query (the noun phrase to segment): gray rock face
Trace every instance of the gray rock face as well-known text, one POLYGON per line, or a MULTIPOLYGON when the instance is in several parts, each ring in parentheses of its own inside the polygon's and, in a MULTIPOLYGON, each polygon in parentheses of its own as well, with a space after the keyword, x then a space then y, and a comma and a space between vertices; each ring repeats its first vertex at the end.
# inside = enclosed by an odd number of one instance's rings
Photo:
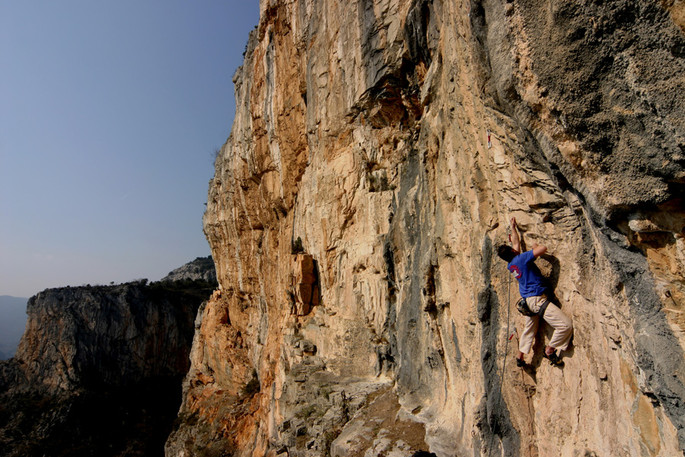
POLYGON ((431 451, 439 456, 676 456, 685 450, 685 207, 682 199, 685 176, 684 7, 682 2, 581 1, 262 0, 260 26, 251 34, 243 67, 235 74, 237 109, 232 132, 217 161, 203 221, 221 287, 199 314, 179 424, 165 446, 168 457, 222 452, 237 456, 402 455, 431 451), (505 241, 510 217, 516 216, 526 244, 546 244, 550 254, 537 261, 563 311, 573 319, 575 334, 563 370, 546 364, 541 354, 550 329, 542 328, 524 371, 513 364, 523 319, 515 312, 516 284, 492 250, 505 241), (311 256, 320 297, 308 307, 293 291, 297 255, 311 256))
POLYGON ((535 66, 526 70, 536 78, 539 91, 518 100, 510 95, 516 69, 504 55, 507 49, 512 50, 521 39, 505 39, 505 23, 497 20, 506 4, 483 4, 484 48, 491 62, 493 94, 510 113, 530 125, 544 112, 548 139, 540 142, 541 151, 552 167, 557 167, 570 184, 589 197, 593 209, 611 220, 624 218, 631 209, 660 204, 683 194, 685 157, 685 122, 681 114, 685 111, 685 100, 678 96, 685 88, 685 81, 681 76, 685 70, 683 32, 662 4, 627 0, 606 2, 556 2, 548 7, 541 1, 516 4, 514 10, 520 21, 528 50, 526 57, 535 66), (559 148, 559 130, 575 139, 577 149, 559 148), (552 132, 554 123, 562 128, 552 132), (535 114, 536 106, 544 111, 535 114))
POLYGON ((206 257, 199 257, 192 261, 172 271, 165 277, 160 280, 163 281, 181 281, 185 280, 196 281, 204 281, 213 284, 217 284, 216 272, 213 260, 211 256, 206 257))

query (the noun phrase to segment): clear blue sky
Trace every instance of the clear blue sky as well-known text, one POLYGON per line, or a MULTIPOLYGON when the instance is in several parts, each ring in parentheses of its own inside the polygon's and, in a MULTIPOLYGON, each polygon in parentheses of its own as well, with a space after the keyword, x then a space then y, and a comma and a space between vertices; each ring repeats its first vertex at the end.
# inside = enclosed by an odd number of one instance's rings
POLYGON ((232 75, 241 63, 249 32, 258 22, 259 0, 122 0, 112 1, 72 0, 0 0, 0 295, 29 296, 51 286, 118 283, 138 278, 159 279, 171 270, 210 251, 202 231, 202 217, 215 151, 228 137, 234 114, 232 75))

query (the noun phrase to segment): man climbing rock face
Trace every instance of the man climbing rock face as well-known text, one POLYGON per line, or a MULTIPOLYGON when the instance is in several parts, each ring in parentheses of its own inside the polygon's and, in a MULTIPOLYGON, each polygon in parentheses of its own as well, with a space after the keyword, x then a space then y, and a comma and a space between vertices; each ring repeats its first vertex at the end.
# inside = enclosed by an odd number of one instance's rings
POLYGON ((572 322, 557 306, 549 301, 546 294, 547 288, 543 276, 533 261, 548 250, 546 246, 534 244, 531 250, 521 253, 521 244, 515 218, 511 218, 511 238, 512 246, 506 245, 500 245, 497 249, 498 256, 508 262, 508 269, 518 281, 520 294, 534 315, 525 317, 525 326, 519 342, 519 352, 516 358, 517 366, 521 367, 525 366, 524 355, 530 351, 537 331, 540 317, 554 329, 552 337, 544 352, 544 357, 548 359, 552 365, 559 366, 564 364, 556 350, 562 351, 568 348, 573 331, 572 322))

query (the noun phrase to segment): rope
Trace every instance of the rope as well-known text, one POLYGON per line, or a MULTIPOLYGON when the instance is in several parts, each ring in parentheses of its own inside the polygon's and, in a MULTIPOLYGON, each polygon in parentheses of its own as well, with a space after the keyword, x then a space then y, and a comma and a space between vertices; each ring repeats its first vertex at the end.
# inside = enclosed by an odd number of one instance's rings
MULTIPOLYGON (((503 355, 502 367, 500 374, 500 389, 502 388, 504 381, 504 376, 506 365, 506 361, 508 354, 508 346, 509 342, 513 336, 513 332, 510 336, 510 315, 511 303, 510 294, 511 274, 509 270, 505 267, 506 274, 507 278, 507 317, 506 336, 505 349, 503 355)), ((511 228, 507 226, 507 235, 510 243, 511 241, 511 228)))
MULTIPOLYGON (((499 375, 500 381, 499 390, 503 400, 503 388, 505 368, 506 364, 506 360, 508 353, 508 345, 510 337, 509 334, 510 310, 510 289, 511 275, 507 269, 507 312, 507 329, 506 333, 507 335, 503 357, 502 367, 499 375)), ((495 432, 491 434, 489 441, 490 446, 490 450, 495 449, 495 439, 498 434, 495 432)), ((497 346, 495 344, 495 357, 496 359, 497 346)), ((500 444, 502 437, 500 434, 500 444)), ((488 455, 492 455, 490 452, 488 455)))
POLYGON ((509 335, 510 321, 510 291, 511 275, 507 268, 507 317, 506 338, 505 349, 503 355, 503 359, 501 372, 500 377, 500 386, 504 385, 503 384, 506 361, 508 354, 508 347, 509 341, 513 335, 509 335))
MULTIPOLYGON (((507 281, 507 320, 506 335, 505 350, 503 356, 502 368, 500 376, 500 386, 503 385, 505 369, 506 365, 506 361, 508 354, 508 343, 512 336, 509 334, 510 322, 510 294, 511 274, 505 266, 506 271, 507 281)), ((511 227, 507 226, 507 235, 510 243, 511 241, 511 227)))

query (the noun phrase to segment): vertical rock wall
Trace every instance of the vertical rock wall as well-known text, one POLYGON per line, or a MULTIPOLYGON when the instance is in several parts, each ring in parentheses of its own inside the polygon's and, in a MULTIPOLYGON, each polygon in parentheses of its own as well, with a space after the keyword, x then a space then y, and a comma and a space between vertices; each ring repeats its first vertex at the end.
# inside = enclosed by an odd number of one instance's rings
POLYGON ((529 456, 679 456, 685 448, 685 323, 684 190, 685 126, 683 5, 680 1, 647 2, 371 0, 261 0, 261 23, 250 36, 244 64, 235 75, 237 107, 232 133, 217 160, 204 221, 221 286, 199 316, 178 428, 167 441, 167 455, 305 456, 408 455, 423 449, 439 456, 484 455, 529 456), (525 243, 547 244, 550 254, 537 261, 555 291, 556 301, 575 323, 574 343, 561 370, 544 363, 540 353, 550 330, 540 332, 528 372, 513 365, 522 318, 514 309, 518 289, 492 248, 507 239, 506 225, 512 215, 518 219, 525 243), (298 254, 312 255, 317 296, 307 314, 293 287, 298 254))

